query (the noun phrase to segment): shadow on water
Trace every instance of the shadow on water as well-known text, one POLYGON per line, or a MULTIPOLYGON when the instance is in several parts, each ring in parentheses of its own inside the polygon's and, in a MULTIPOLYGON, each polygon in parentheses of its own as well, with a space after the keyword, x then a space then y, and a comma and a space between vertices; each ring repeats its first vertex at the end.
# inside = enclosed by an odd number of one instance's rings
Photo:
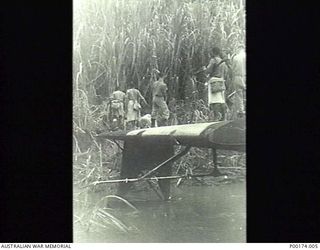
POLYGON ((216 186, 184 186, 180 188, 173 187, 172 193, 175 195, 172 200, 168 202, 163 202, 151 197, 150 192, 141 192, 135 196, 136 200, 131 199, 132 203, 140 211, 137 213, 128 213, 128 209, 122 208, 117 209, 117 218, 120 218, 124 223, 135 230, 128 232, 120 232, 115 229, 104 230, 100 232, 78 233, 74 235, 74 242, 87 242, 134 243, 138 242, 143 243, 195 243, 242 242, 246 242, 246 196, 245 183, 231 183, 231 184, 216 186))

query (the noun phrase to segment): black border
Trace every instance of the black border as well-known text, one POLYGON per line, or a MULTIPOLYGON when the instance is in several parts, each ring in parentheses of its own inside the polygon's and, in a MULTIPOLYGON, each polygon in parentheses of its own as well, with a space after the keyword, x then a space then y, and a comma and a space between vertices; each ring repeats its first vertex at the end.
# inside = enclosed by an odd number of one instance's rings
MULTIPOLYGON (((72 1, 29 3, 8 1, 1 9, 1 84, 0 88, 1 128, 1 175, 0 242, 72 242, 72 60, 72 1)), ((295 2, 247 1, 248 98, 247 116, 248 142, 247 237, 248 242, 319 242, 319 182, 317 166, 318 162, 319 108, 319 42, 313 34, 317 27, 316 16, 317 8, 300 3, 295 6, 295 2)))
POLYGON ((7 1, 1 8, 1 63, 3 67, 1 83, 1 177, 0 241, 5 242, 72 242, 72 90, 72 1, 23 2, 7 1))
POLYGON ((319 222, 319 172, 318 168, 319 128, 319 98, 320 90, 319 81, 320 77, 319 64, 319 41, 315 35, 316 27, 317 7, 296 1, 247 1, 247 21, 248 83, 247 132, 248 136, 247 145, 247 178, 248 182, 247 199, 248 208, 247 213, 248 231, 247 238, 248 242, 319 242, 320 237, 319 222))

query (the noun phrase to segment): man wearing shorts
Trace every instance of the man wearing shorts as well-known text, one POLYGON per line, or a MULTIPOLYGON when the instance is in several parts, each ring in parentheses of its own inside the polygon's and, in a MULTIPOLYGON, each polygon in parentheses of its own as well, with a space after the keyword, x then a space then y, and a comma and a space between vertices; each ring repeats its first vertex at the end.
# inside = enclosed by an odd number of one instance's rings
POLYGON ((166 126, 168 125, 168 121, 170 114, 166 101, 167 99, 167 91, 168 89, 166 83, 164 82, 164 78, 163 76, 159 78, 159 80, 154 82, 152 86, 152 111, 151 115, 152 127, 155 127, 155 121, 157 121, 157 126, 166 126))

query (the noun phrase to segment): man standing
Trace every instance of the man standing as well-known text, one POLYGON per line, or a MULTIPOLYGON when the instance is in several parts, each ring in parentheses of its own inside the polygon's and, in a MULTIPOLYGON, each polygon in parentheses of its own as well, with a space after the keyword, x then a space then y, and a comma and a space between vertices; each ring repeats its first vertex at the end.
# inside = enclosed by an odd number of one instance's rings
POLYGON ((115 91, 112 94, 110 100, 111 98, 110 105, 110 121, 112 125, 115 120, 117 121, 117 123, 115 126, 116 126, 120 129, 123 129, 124 121, 124 109, 125 93, 121 91, 119 87, 117 87, 115 91))
POLYGON ((226 86, 225 94, 225 98, 227 110, 228 110, 227 115, 227 119, 232 119, 232 113, 234 100, 234 96, 235 92, 232 80, 232 72, 231 57, 228 53, 228 55, 224 54, 226 55, 221 59, 226 63, 221 64, 222 69, 224 72, 223 77, 225 81, 225 88, 226 86))
POLYGON ((155 127, 155 121, 157 121, 157 125, 160 126, 166 126, 168 125, 168 121, 170 114, 166 101, 167 101, 167 90, 168 90, 167 86, 164 81, 164 76, 161 76, 158 81, 155 81, 152 86, 152 111, 151 115, 152 127, 155 127))
POLYGON ((141 114, 141 107, 140 102, 143 101, 145 105, 149 105, 148 104, 138 89, 134 88, 134 84, 131 82, 130 86, 131 88, 127 90, 126 94, 127 106, 126 104, 127 110, 127 117, 126 115, 127 121, 127 127, 129 130, 134 129, 139 127, 139 121, 141 114))
POLYGON ((243 45, 240 45, 236 54, 233 58, 232 63, 233 79, 233 83, 235 90, 234 108, 234 112, 233 119, 243 117, 245 113, 245 109, 244 98, 246 86, 246 55, 245 50, 243 45))
POLYGON ((225 99, 225 95, 224 93, 226 88, 225 83, 224 77, 226 72, 225 71, 226 68, 221 65, 225 63, 221 58, 221 50, 217 47, 213 47, 212 52, 213 57, 210 61, 208 66, 204 67, 205 73, 209 75, 209 81, 204 85, 208 86, 208 102, 210 111, 213 112, 214 117, 209 120, 220 121, 225 120, 226 113, 227 109, 225 99))

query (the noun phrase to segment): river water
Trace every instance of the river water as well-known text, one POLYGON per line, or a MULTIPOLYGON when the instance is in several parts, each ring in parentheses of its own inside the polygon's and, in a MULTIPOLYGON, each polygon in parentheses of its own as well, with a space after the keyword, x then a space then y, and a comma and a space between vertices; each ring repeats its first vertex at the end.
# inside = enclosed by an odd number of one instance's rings
POLYGON ((246 242, 246 186, 244 181, 219 185, 204 186, 184 185, 178 188, 173 186, 171 192, 173 196, 172 200, 168 202, 159 201, 152 191, 136 193, 129 199, 139 212, 132 213, 132 209, 128 207, 117 208, 115 216, 131 229, 129 232, 121 232, 116 228, 98 229, 93 232, 74 232, 74 242, 124 243, 221 243, 246 242))

